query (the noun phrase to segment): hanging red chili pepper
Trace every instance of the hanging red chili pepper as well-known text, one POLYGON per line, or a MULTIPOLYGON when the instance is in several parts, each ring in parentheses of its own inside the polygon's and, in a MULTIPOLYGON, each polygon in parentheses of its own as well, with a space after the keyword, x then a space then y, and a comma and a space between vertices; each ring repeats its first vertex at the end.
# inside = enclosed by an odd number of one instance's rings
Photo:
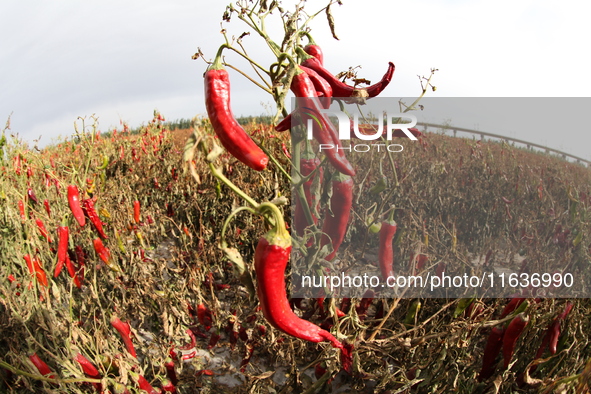
POLYGON ((23 257, 26 263, 30 274, 35 276, 38 282, 42 285, 46 287, 48 286, 48 282, 46 274, 42 267, 40 262, 37 257, 33 258, 28 254, 23 257))
POLYGON ((94 207, 94 203, 93 199, 87 199, 83 201, 83 210, 86 215, 97 232, 102 239, 108 239, 108 237, 105 233, 103 229, 103 224, 100 219, 94 207))
POLYGON ((206 331, 209 331, 212 325, 212 312, 202 303, 197 306, 197 314, 198 320, 204 327, 206 331))
POLYGON ((536 359, 541 358, 544 353, 546 348, 549 347, 550 353, 553 355, 555 355, 557 351, 557 346, 560 336, 560 327, 561 323, 568 315, 574 306, 571 302, 567 302, 564 311, 552 321, 548 327, 545 335, 542 341, 541 345, 536 354, 536 359))
POLYGON ((392 209, 388 218, 389 219, 383 221, 380 230, 379 247, 378 260, 382 278, 385 282, 389 277, 394 276, 394 271, 393 269, 394 261, 393 240, 397 229, 397 225, 394 218, 395 209, 392 209))
MULTIPOLYGON (((78 362, 86 376, 93 379, 102 379, 102 377, 95 365, 85 357, 82 354, 78 353, 74 360, 78 362)), ((92 383, 97 392, 102 392, 102 383, 92 383)))
POLYGON ((21 221, 25 221, 26 219, 24 203, 22 200, 18 200, 17 204, 18 206, 19 212, 21 219, 21 221))
MULTIPOLYGON (((266 234, 260 238, 255 253, 255 270, 257 277, 257 292, 263 313, 267 321, 277 329, 297 338, 313 342, 320 342, 327 341, 331 342, 332 346, 340 349, 347 359, 350 355, 344 349, 343 345, 333 335, 308 321, 301 319, 291 311, 286 292, 285 281, 285 272, 291 249, 291 238, 285 227, 283 216, 274 204, 261 204, 261 210, 266 210, 271 212, 275 221, 275 226, 266 234)), ((347 368, 351 367, 347 363, 347 368)))
POLYGON ((36 219, 35 221, 39 231, 42 236, 46 239, 48 243, 51 243, 51 239, 46 229, 42 220, 40 219, 36 219))
POLYGON ((516 316, 511 321, 507 327, 505 333, 503 337, 503 343, 502 348, 503 348, 504 370, 508 367, 513 354, 516 343, 518 339, 527 325, 529 320, 529 318, 522 313, 521 313, 516 316))
POLYGON ((134 217, 134 221, 136 224, 140 224, 140 202, 136 200, 136 201, 133 202, 134 217))
POLYGON ((378 95, 387 87, 391 80, 395 69, 394 63, 389 62, 387 71, 379 82, 366 88, 359 88, 350 86, 342 82, 334 76, 331 72, 324 68, 318 59, 314 57, 310 57, 302 62, 303 66, 310 68, 316 72, 331 85, 334 98, 335 97, 374 97, 378 95))
POLYGON ((81 287, 81 280, 79 276, 77 275, 76 270, 68 254, 67 256, 66 254, 65 263, 68 273, 73 280, 76 287, 80 289, 81 287))
POLYGON ((228 72, 223 67, 221 60, 221 49, 212 64, 205 73, 205 87, 206 109, 213 128, 223 146, 235 157, 240 161, 255 170, 260 171, 266 168, 269 159, 266 154, 262 151, 246 133, 233 116, 230 105, 230 84, 228 72))
POLYGON ((69 235, 69 228, 66 226, 58 226, 58 240, 57 261, 56 266, 54 272, 54 277, 57 277, 61 271, 66 261, 68 245, 69 235))
POLYGON ((304 51, 311 56, 312 56, 317 59, 320 64, 323 65, 324 61, 324 57, 323 52, 320 46, 319 46, 314 43, 310 43, 304 47, 304 51))
POLYGON ((82 283, 84 276, 85 264, 85 260, 86 254, 82 247, 78 245, 76 245, 74 253, 75 259, 77 266, 77 277, 79 282, 82 283))
POLYGON ((36 204, 39 202, 32 188, 29 187, 27 190, 27 194, 29 201, 31 201, 36 204))
POLYGON ((353 197, 353 179, 349 176, 335 171, 332 181, 333 192, 330 201, 330 209, 326 209, 322 231, 324 233, 321 239, 321 247, 325 245, 332 244, 332 252, 324 258, 329 261, 333 259, 344 239, 347 230, 349 217, 351 212, 353 197))
POLYGON ((335 128, 325 114, 321 113, 322 106, 317 97, 316 90, 307 74, 300 69, 293 78, 290 88, 297 98, 301 98, 300 107, 300 113, 303 124, 307 125, 309 119, 312 123, 312 129, 314 138, 321 144, 332 146, 332 149, 327 149, 323 150, 326 154, 329 161, 338 171, 351 176, 355 176, 355 171, 347 159, 335 128))
POLYGON ((501 350, 503 342, 503 337, 505 333, 504 327, 500 326, 495 326, 492 330, 489 336, 484 350, 483 357, 483 365, 477 380, 481 381, 486 380, 492 376, 495 370, 497 356, 498 356, 501 350))
POLYGON ((57 375, 51 371, 51 370, 47 364, 35 353, 30 356, 29 355, 29 360, 32 362, 39 372, 42 375, 52 379, 57 379, 57 375))
POLYGON ((51 217, 51 212, 49 202, 46 198, 43 203, 44 203, 44 206, 46 211, 48 215, 48 217, 51 217))
POLYGON ((300 67, 308 76, 312 82, 316 91, 319 100, 324 108, 328 109, 330 106, 333 93, 331 85, 315 71, 308 67, 300 66, 300 67))
POLYGON ((110 252, 108 248, 106 248, 100 238, 97 238, 93 240, 93 244, 95 251, 99 257, 105 264, 109 265, 110 263, 110 252))
POLYGON ((69 206, 76 220, 81 227, 84 227, 86 221, 85 219, 84 212, 80 205, 80 199, 78 189, 75 185, 68 185, 68 200, 69 206))
POLYGON ((504 308, 500 316, 500 320, 501 319, 507 316, 516 310, 526 299, 527 298, 513 297, 507 304, 504 308))
POLYGON ((129 323, 121 321, 118 317, 112 317, 110 322, 113 327, 117 330, 121 337, 127 350, 131 355, 132 357, 137 358, 136 352, 133 344, 131 338, 131 329, 129 323))

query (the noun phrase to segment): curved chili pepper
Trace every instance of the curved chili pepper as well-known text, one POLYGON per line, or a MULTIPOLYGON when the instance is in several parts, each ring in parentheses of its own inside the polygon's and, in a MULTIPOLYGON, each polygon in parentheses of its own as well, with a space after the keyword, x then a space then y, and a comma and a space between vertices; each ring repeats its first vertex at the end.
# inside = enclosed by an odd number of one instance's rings
POLYGON ((30 274, 35 276, 38 282, 42 285, 46 287, 48 286, 48 282, 46 274, 41 265, 41 264, 37 257, 33 258, 28 254, 23 257, 26 263, 30 274))
POLYGON ((276 206, 273 210, 276 225, 269 232, 259 239, 255 252, 255 270, 257 277, 257 291, 263 314, 267 321, 277 329, 297 338, 313 342, 329 341, 335 347, 343 350, 343 345, 329 332, 306 320, 301 319, 291 311, 286 292, 285 271, 291 250, 291 238, 285 227, 283 219, 276 206))
MULTIPOLYGON (((78 353, 74 360, 78 362, 86 376, 93 379, 102 379, 102 377, 95 365, 85 357, 82 354, 78 353)), ((94 386, 97 392, 102 392, 102 383, 93 383, 94 386)))
POLYGON ((304 66, 299 66, 308 76, 312 82, 322 105, 326 109, 330 107, 332 95, 332 88, 330 84, 315 71, 309 68, 304 66))
POLYGON ((393 208, 388 219, 383 221, 379 233, 379 248, 378 259, 382 278, 385 282, 390 276, 394 276, 393 266, 394 262, 393 241, 397 229, 397 225, 393 218, 395 210, 393 208))
POLYGON ((379 82, 366 88, 358 88, 350 86, 342 82, 334 76, 331 72, 324 68, 321 62, 316 57, 312 57, 305 60, 302 65, 315 71, 331 85, 333 92, 333 97, 374 97, 378 95, 387 87, 391 80, 395 69, 394 63, 390 62, 389 61, 388 70, 379 82), (365 95, 363 91, 367 93, 365 95))
POLYGON ((85 218, 84 213, 80 205, 80 199, 78 189, 75 185, 68 185, 68 200, 69 206, 76 220, 81 227, 85 227, 84 226, 86 222, 85 218))
POLYGON ((54 277, 57 277, 61 271, 66 261, 68 245, 69 233, 69 228, 66 226, 58 226, 58 242, 57 259, 57 263, 54 272, 54 277))
POLYGON ((505 333, 505 329, 501 326, 495 326, 492 330, 489 336, 484 350, 483 357, 483 363, 482 368, 478 377, 478 381, 482 381, 491 377, 495 370, 496 360, 501 350, 503 342, 503 338, 505 333))
POLYGON ((69 256, 70 255, 66 255, 65 262, 65 263, 68 273, 73 280, 76 287, 80 289, 82 284, 81 281, 80 276, 76 274, 76 269, 69 256))
POLYGON ((223 146, 237 159, 253 169, 259 171, 265 169, 269 160, 267 156, 254 142, 246 133, 233 116, 230 106, 230 85, 228 72, 224 69, 218 56, 214 62, 207 70, 205 74, 205 87, 206 109, 213 128, 223 146))
POLYGON ((507 304, 503 310, 500 316, 500 319, 504 318, 510 314, 526 300, 525 298, 521 298, 513 297, 507 304))
POLYGON ((566 305, 565 310, 558 316, 554 320, 548 328, 546 336, 548 337, 547 343, 551 354, 555 355, 557 351, 557 346, 561 333, 560 329, 561 323, 568 315, 572 309, 573 304, 569 302, 566 305))
POLYGON ((121 337, 127 350, 131 355, 132 357, 137 358, 137 355, 133 344, 130 335, 131 335, 131 331, 129 323, 121 321, 118 317, 113 317, 110 322, 113 327, 117 330, 121 337))
POLYGON ((94 207, 94 203, 92 199, 87 199, 83 201, 83 210, 86 215, 89 219, 91 223, 101 238, 108 239, 108 236, 104 232, 103 228, 103 224, 100 219, 94 207))
POLYGON ((95 251, 99 257, 105 264, 109 265, 110 263, 110 251, 104 245, 100 238, 97 238, 93 240, 93 244, 95 251))
POLYGON ((29 355, 29 359, 34 365, 37 369, 41 375, 48 377, 52 379, 57 379, 57 376, 51 370, 47 364, 35 353, 30 356, 29 355))
POLYGON ((36 204, 39 202, 32 188, 29 187, 27 191, 27 195, 30 202, 31 201, 36 204))
POLYGON ((151 385, 144 376, 141 375, 131 371, 129 372, 133 379, 137 382, 140 389, 145 391, 149 394, 161 394, 159 390, 157 390, 153 387, 151 385))
POLYGON ((46 211, 48 215, 48 217, 51 217, 51 212, 49 202, 46 198, 43 203, 44 203, 44 206, 46 211))
POLYGON ((303 99, 301 116, 304 124, 307 124, 307 120, 311 118, 313 125, 313 137, 321 144, 329 144, 334 148, 325 150, 327 157, 330 162, 338 171, 351 176, 355 176, 355 171, 346 158, 335 128, 326 115, 320 112, 321 106, 316 95, 316 91, 310 79, 305 72, 300 70, 293 78, 290 88, 295 96, 303 99))
POLYGON ((530 319, 522 313, 520 313, 510 322, 506 329, 505 334, 503 337, 503 344, 502 346, 503 350, 504 370, 508 367, 515 348, 516 343, 530 319))
POLYGON ((333 193, 330 200, 330 211, 327 206, 322 230, 323 234, 321 240, 321 247, 330 243, 332 244, 332 252, 324 258, 329 261, 333 259, 343 241, 347 230, 347 226, 352 206, 353 196, 353 179, 347 175, 336 172, 333 176, 332 181, 333 193), (331 210, 333 215, 331 216, 330 212, 331 210))
POLYGON ((48 243, 51 243, 51 239, 46 229, 42 220, 40 219, 36 219, 35 221, 39 231, 42 236, 46 239, 48 243))

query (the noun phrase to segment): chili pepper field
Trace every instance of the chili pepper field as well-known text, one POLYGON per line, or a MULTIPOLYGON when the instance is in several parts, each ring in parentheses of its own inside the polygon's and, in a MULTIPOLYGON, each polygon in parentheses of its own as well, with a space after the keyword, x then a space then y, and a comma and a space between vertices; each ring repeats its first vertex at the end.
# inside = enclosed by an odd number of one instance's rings
POLYGON ((354 66, 343 72, 324 68, 327 54, 313 36, 317 16, 323 15, 334 40, 339 26, 330 10, 343 2, 332 0, 316 11, 303 1, 288 9, 278 1, 239 1, 227 6, 220 25, 212 22, 211 31, 221 34, 215 54, 198 49, 192 57, 203 71, 203 99, 207 114, 171 122, 157 110, 142 126, 101 129, 96 116, 76 118, 73 133, 43 148, 22 141, 8 118, 0 139, 0 393, 377 393, 591 393, 591 169, 548 154, 514 146, 505 140, 463 139, 415 128, 425 95, 435 92, 433 67, 427 77, 419 76, 420 92, 414 102, 379 96, 395 79, 395 61, 383 62, 383 75, 371 82, 354 66), (243 77, 274 99, 264 116, 237 119, 232 113, 231 82, 243 77), (369 283, 332 286, 339 274, 371 278, 369 283), (250 56, 266 49, 266 61, 250 56), (288 112, 288 95, 295 96, 292 112, 288 112))
MULTIPOLYGON (((589 299, 529 299, 505 313, 508 299, 421 299, 419 309, 415 299, 352 299, 348 311, 339 299, 326 299, 320 307, 315 299, 304 299, 294 313, 329 330, 339 339, 353 346, 351 373, 343 371, 338 351, 326 343, 311 343, 284 334, 268 324, 258 307, 258 299, 218 247, 224 220, 242 201, 209 172, 204 156, 184 149, 192 130, 170 130, 159 113, 134 134, 126 127, 101 134, 91 119, 80 125, 78 134, 39 152, 11 137, 7 128, 0 182, 0 257, 0 393, 46 393, 139 392, 139 387, 182 393, 253 392, 311 393, 544 392, 587 392, 591 371, 589 299), (513 346, 487 361, 483 356, 492 329, 510 322, 518 311, 528 322, 513 346), (68 185, 78 188, 80 203, 92 198, 105 237, 92 224, 87 208, 84 227, 76 220, 68 201, 68 185), (59 259, 59 227, 69 227, 64 268, 54 277, 59 259), (539 350, 549 332, 559 331, 554 355, 548 347, 539 350), (490 376, 480 380, 484 362, 492 365, 490 376), (347 313, 338 319, 335 314, 335 304, 347 313), (105 249, 94 247, 99 239, 105 249), (563 314, 570 303, 573 311, 563 314)), ((494 234, 483 230, 482 239, 504 238, 507 243, 541 251, 589 261, 590 170, 552 157, 493 142, 482 142, 427 133, 395 161, 403 191, 396 205, 406 210, 397 220, 400 239, 394 243, 395 260, 408 265, 412 243, 423 243, 423 254, 436 258, 468 249, 475 253, 496 250, 489 259, 503 260, 494 246, 458 234, 456 244, 444 239, 449 223, 477 234, 479 227, 500 229, 494 234), (424 245, 424 230, 430 234, 428 246, 424 245)), ((225 152, 216 160, 220 170, 229 180, 260 202, 290 196, 289 184, 274 162, 264 171, 256 173, 225 152)), ((240 252, 254 283, 253 257, 257 239, 266 231, 263 219, 240 213, 226 228, 226 241, 240 252)), ((289 171, 289 162, 281 146, 290 146, 289 136, 261 123, 250 123, 245 129, 289 171)), ((353 234, 367 233, 363 201, 354 203, 344 251, 348 254, 353 234)), ((198 128, 203 135, 212 135, 211 126, 201 118, 198 128)), ((377 253, 378 234, 369 234, 374 238, 367 254, 377 253)), ((281 207, 289 224, 288 206, 281 207)), ((369 178, 367 189, 378 180, 369 178)), ((357 185, 364 174, 355 175, 357 185)))

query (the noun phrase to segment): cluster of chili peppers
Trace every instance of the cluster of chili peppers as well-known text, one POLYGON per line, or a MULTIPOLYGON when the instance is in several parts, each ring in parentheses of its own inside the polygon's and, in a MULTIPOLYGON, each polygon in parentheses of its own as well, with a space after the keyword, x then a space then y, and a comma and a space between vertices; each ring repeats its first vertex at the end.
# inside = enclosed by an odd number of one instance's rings
MULTIPOLYGON (((327 341, 341 350, 343 366, 347 371, 351 369, 350 350, 327 331, 295 315, 290 307, 286 293, 284 276, 291 249, 291 241, 280 212, 274 204, 266 203, 258 206, 259 214, 270 215, 273 228, 259 240, 255 253, 255 271, 257 275, 257 291, 264 316, 272 326, 292 336, 313 342, 327 341)), ((292 68, 290 90, 304 102, 303 107, 307 110, 287 115, 276 127, 277 131, 287 130, 296 124, 307 124, 310 119, 313 125, 312 135, 319 144, 329 144, 342 148, 336 128, 322 110, 329 107, 332 97, 357 98, 375 97, 387 87, 393 75, 395 64, 389 63, 387 72, 379 82, 366 88, 348 85, 338 79, 323 67, 324 56, 321 48, 312 41, 308 46, 296 48, 301 64, 290 59, 292 68)), ((204 74, 206 109, 214 131, 221 143, 231 155, 254 170, 261 171, 266 168, 269 158, 236 121, 231 111, 229 76, 222 63, 221 54, 228 44, 224 44, 220 48, 214 60, 204 74)), ((325 152, 328 162, 333 169, 331 178, 332 196, 324 212, 320 247, 330 245, 329 254, 324 257, 327 261, 334 259, 344 239, 348 226, 349 217, 353 204, 353 191, 355 170, 348 160, 343 149, 330 149, 325 152)), ((322 184, 324 169, 320 167, 321 161, 306 145, 306 153, 299 158, 299 164, 303 194, 297 201, 293 225, 296 234, 303 236, 307 227, 318 225, 319 197, 312 191, 313 185, 322 184)), ((380 255, 380 265, 385 275, 391 275, 393 261, 392 242, 396 229, 396 223, 391 218, 384 222, 380 243, 385 246, 380 255)), ((306 245, 311 246, 312 239, 306 245)))

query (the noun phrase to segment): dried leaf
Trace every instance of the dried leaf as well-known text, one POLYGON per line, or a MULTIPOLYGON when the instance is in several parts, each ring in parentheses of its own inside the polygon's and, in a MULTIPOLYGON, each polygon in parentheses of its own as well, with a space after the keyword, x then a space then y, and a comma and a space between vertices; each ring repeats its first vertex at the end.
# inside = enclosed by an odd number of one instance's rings
POLYGON ((334 18, 330 10, 330 3, 328 7, 327 5, 326 12, 327 18, 332 35, 336 40, 340 40, 339 39, 336 34, 335 29, 335 25, 334 18))

